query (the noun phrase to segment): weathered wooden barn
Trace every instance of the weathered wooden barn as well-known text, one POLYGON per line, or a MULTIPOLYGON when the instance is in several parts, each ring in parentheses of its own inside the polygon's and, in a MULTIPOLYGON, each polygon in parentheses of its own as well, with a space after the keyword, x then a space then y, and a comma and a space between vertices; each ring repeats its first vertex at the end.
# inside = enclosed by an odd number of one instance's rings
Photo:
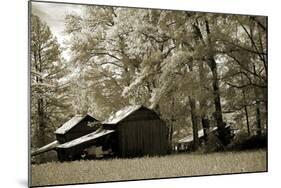
POLYGON ((117 143, 113 149, 116 152, 117 156, 124 157, 135 157, 149 155, 163 155, 167 154, 168 150, 168 129, 164 121, 160 119, 158 115, 152 110, 140 105, 136 105, 132 106, 128 106, 120 110, 109 117, 106 121, 102 122, 104 129, 116 131, 116 136, 115 138, 117 143))
POLYGON ((131 105, 133 106, 128 106, 112 114, 107 120, 100 122, 94 118, 88 115, 84 116, 75 116, 55 131, 56 137, 57 140, 43 147, 32 153, 33 156, 51 150, 56 150, 60 161, 80 159, 83 158, 100 158, 105 156, 130 157, 136 157, 148 155, 163 155, 168 153, 168 129, 164 121, 160 119, 158 115, 152 110, 140 105, 131 105))

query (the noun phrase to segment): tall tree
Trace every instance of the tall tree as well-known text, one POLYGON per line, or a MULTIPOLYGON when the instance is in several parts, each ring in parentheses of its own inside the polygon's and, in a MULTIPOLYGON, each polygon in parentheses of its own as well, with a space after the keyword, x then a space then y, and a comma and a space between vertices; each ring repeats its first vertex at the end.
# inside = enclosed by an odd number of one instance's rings
MULTIPOLYGON (((249 113, 248 108, 255 104, 255 114, 257 134, 261 134, 262 125, 262 115, 264 118, 265 125, 267 120, 266 113, 267 115, 267 56, 266 35, 267 37, 266 29, 267 25, 266 18, 260 17, 245 16, 241 17, 235 16, 230 18, 232 25, 232 33, 228 37, 220 38, 220 42, 224 44, 225 53, 229 59, 228 61, 230 66, 226 65, 229 69, 227 75, 226 84, 231 87, 242 91, 243 101, 243 106, 245 113, 248 132, 250 132, 249 113), (251 96, 245 92, 252 93, 251 96)), ((239 110, 239 107, 235 108, 239 110)))
POLYGON ((32 127, 33 133, 32 146, 37 147, 42 146, 53 139, 53 130, 60 125, 62 119, 66 117, 60 117, 61 113, 67 112, 68 108, 70 105, 65 92, 67 91, 67 82, 62 79, 67 74, 63 60, 61 57, 61 51, 58 43, 56 39, 52 34, 46 23, 42 22, 38 16, 32 14, 31 21, 31 88, 32 86, 31 95, 32 109, 31 113, 32 127))

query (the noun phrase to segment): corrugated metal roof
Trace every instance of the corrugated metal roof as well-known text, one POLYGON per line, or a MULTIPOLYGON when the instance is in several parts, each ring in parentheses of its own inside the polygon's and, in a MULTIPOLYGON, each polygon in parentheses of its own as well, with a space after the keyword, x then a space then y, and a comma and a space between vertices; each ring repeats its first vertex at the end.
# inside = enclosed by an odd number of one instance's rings
POLYGON ((127 106, 118 111, 110 116, 108 119, 101 123, 104 124, 116 124, 125 118, 129 115, 142 107, 142 105, 129 105, 131 106, 127 106))
POLYGON ((64 134, 74 127, 76 125, 86 117, 88 115, 81 116, 83 115, 77 115, 75 116, 65 123, 59 128, 55 131, 55 134, 64 134))
POLYGON ((93 140, 100 137, 111 133, 115 131, 113 130, 106 130, 101 128, 97 130, 96 131, 81 137, 68 142, 60 145, 56 147, 59 148, 68 148, 78 145, 82 143, 84 143, 88 141, 93 140))
POLYGON ((44 146, 33 152, 32 153, 31 155, 33 156, 36 155, 49 151, 53 149, 59 145, 59 143, 56 139, 55 141, 44 146))
MULTIPOLYGON (((183 138, 178 141, 180 143, 186 143, 194 141, 193 140, 193 135, 189 135, 191 136, 187 136, 183 138)), ((201 130, 198 131, 198 138, 200 138, 204 136, 204 132, 202 128, 201 130)), ((217 130, 217 127, 213 127, 211 130, 212 133, 214 131, 217 130)))
MULTIPOLYGON (((194 141, 193 140, 193 135, 191 135, 186 137, 185 137, 179 140, 178 142, 181 143, 186 143, 194 141)), ((198 131, 198 138, 201 138, 204 134, 203 129, 202 129, 198 131)))

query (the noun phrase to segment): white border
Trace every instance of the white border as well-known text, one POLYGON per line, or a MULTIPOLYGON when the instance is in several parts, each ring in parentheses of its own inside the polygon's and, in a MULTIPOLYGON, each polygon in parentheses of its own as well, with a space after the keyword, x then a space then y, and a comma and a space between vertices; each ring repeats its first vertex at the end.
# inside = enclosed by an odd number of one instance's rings
MULTIPOLYGON (((280 37, 281 33, 280 28, 280 7, 277 0, 184 0, 130 0, 67 0, 67 2, 86 3, 140 7, 202 11, 213 12, 221 12, 247 14, 269 15, 269 130, 269 173, 216 176, 159 180, 125 182, 88 185, 77 185, 72 187, 95 187, 99 188, 114 187, 118 188, 131 187, 184 187, 229 187, 227 188, 248 187, 263 188, 271 185, 280 184, 278 180, 280 176, 279 168, 280 166, 280 155, 279 134, 281 125, 279 116, 280 106, 280 84, 279 80, 280 68, 280 37)), ((0 99, 1 113, 1 156, 1 179, 0 183, 1 187, 12 187, 14 188, 27 186, 27 119, 28 106, 27 99, 27 87, 28 83, 27 76, 27 50, 28 46, 27 33, 27 0, 6 0, 1 3, 1 9, 0 13, 1 23, 1 52, 0 67, 1 95, 0 99)), ((56 0, 59 2, 64 2, 61 0, 56 0)))

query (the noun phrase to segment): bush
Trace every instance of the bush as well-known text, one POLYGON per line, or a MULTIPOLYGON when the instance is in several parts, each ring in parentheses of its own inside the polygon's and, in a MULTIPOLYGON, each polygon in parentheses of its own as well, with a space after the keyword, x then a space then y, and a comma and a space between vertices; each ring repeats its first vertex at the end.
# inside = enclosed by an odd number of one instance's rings
POLYGON ((256 135, 252 136, 243 143, 241 148, 242 150, 249 149, 266 148, 267 146, 267 136, 265 135, 256 135))
POLYGON ((253 149, 266 148, 267 146, 267 134, 257 135, 248 136, 248 134, 244 132, 243 132, 236 134, 232 141, 227 147, 228 150, 246 150, 253 149))

